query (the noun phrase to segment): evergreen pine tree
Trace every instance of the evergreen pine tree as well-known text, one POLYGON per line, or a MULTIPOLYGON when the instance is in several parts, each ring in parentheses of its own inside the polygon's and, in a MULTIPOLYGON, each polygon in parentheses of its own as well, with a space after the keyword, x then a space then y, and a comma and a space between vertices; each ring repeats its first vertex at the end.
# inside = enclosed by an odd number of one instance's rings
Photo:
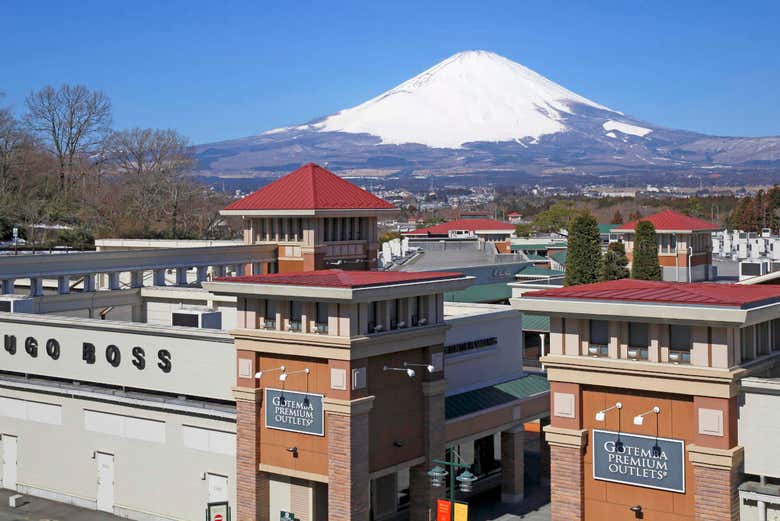
POLYGON ((599 231, 596 219, 591 214, 583 214, 572 219, 569 227, 568 248, 566 264, 566 271, 564 283, 566 286, 591 283, 598 281, 600 269, 601 251, 599 231))
POLYGON ((629 277, 628 262, 624 246, 622 242, 614 242, 609 244, 607 251, 603 256, 601 268, 601 281, 624 279, 629 277))
POLYGON ((656 232, 653 224, 648 221, 641 221, 637 224, 634 242, 633 259, 633 263, 631 273, 632 278, 644 280, 661 280, 661 270, 658 258, 658 250, 656 232))
POLYGON ((611 224, 615 224, 617 225, 624 224, 624 220, 622 215, 620 211, 616 210, 612 217, 611 224))

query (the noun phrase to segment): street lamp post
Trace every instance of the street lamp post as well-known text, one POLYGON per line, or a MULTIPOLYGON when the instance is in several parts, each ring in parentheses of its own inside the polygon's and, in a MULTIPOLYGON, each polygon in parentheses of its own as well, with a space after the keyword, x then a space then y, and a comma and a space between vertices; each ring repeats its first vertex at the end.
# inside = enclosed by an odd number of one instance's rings
POLYGON ((454 521, 455 487, 456 479, 460 484, 460 491, 469 493, 472 489, 472 484, 477 478, 468 469, 472 466, 462 463, 456 462, 455 459, 456 454, 454 448, 449 451, 449 458, 447 461, 434 459, 433 462, 437 465, 427 473, 432 478, 432 486, 437 488, 442 486, 448 474, 450 477, 449 496, 450 506, 450 520, 454 521), (465 469, 465 471, 456 477, 456 469, 465 469), (445 467, 450 468, 449 472, 445 467))

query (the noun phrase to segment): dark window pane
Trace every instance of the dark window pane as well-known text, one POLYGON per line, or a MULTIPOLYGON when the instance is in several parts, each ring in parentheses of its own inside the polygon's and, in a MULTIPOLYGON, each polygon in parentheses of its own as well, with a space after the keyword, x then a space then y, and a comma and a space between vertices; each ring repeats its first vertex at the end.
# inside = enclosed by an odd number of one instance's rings
POLYGON ((596 320, 590 320, 590 343, 597 345, 609 345, 609 330, 608 321, 596 320))
POLYGON ((633 347, 649 347, 648 325, 644 323, 629 323, 629 345, 633 347))
POLYGON ((691 350, 691 334, 689 326, 671 325, 670 328, 670 346, 672 350, 691 350))

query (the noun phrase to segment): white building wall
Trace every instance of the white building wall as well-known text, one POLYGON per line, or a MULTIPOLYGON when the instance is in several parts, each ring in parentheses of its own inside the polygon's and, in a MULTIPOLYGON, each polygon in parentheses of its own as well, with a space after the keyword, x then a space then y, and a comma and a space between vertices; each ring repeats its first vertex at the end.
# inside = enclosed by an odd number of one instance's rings
POLYGON ((780 379, 766 379, 748 378, 743 381, 743 386, 750 386, 744 393, 744 400, 740 407, 738 422, 738 434, 739 444, 744 447, 745 454, 744 469, 745 473, 776 478, 780 478, 780 446, 777 441, 780 437, 780 416, 777 412, 780 408, 780 379))
POLYGON ((113 454, 115 468, 114 513, 131 519, 156 520, 195 520, 203 518, 208 496, 207 472, 227 477, 231 505, 235 505, 235 422, 228 419, 215 419, 42 393, 1 388, 0 399, 41 403, 59 410, 59 415, 50 413, 46 422, 7 416, 7 408, 0 409, 0 433, 18 437, 17 491, 95 509, 97 494, 97 472, 95 452, 113 454), (192 439, 192 430, 209 435, 205 444, 192 439))
POLYGON ((522 363, 523 352, 522 337, 522 314, 507 305, 444 303, 445 321, 450 327, 446 334, 445 346, 492 338, 497 338, 497 344, 473 349, 445 356, 446 376, 448 384, 448 394, 453 394, 522 376, 523 372, 522 363))

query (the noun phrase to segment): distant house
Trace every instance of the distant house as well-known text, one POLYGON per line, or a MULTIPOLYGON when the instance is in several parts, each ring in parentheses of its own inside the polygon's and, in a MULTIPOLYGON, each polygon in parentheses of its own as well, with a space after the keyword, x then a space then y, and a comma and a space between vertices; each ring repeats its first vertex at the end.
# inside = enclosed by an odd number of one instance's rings
POLYGON ((403 235, 412 238, 472 239, 481 239, 492 242, 508 240, 514 233, 515 227, 511 224, 490 219, 476 219, 461 219, 440 224, 403 233, 403 235))
POLYGON ((517 212, 512 212, 507 215, 507 217, 508 221, 513 224, 519 224, 523 221, 523 215, 517 212))
POLYGON ((719 230, 719 226, 710 222, 688 216, 671 210, 667 210, 656 214, 618 226, 611 231, 621 234, 629 261, 633 260, 635 229, 639 221, 650 221, 656 229, 659 262, 662 268, 663 281, 698 282, 712 279, 712 232, 719 230))

